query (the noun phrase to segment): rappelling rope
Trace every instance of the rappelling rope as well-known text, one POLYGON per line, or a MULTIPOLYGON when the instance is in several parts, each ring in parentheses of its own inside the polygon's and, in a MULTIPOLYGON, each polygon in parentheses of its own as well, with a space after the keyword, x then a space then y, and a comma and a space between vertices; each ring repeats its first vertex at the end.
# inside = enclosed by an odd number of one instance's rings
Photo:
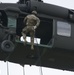
POLYGON ((7 65, 7 75, 9 75, 9 68, 8 61, 6 61, 7 65))
MULTIPOLYGON (((43 55, 40 55, 39 47, 38 46, 38 42, 36 38, 37 45, 38 57, 39 57, 36 63, 35 64, 35 65, 39 64, 37 63, 40 62, 40 66, 39 69, 40 75, 43 75, 41 64, 41 56, 43 55)), ((43 54, 43 53, 42 52, 42 54, 43 54)))
POLYGON ((23 75, 25 75, 25 69, 24 68, 25 66, 23 64, 23 75))

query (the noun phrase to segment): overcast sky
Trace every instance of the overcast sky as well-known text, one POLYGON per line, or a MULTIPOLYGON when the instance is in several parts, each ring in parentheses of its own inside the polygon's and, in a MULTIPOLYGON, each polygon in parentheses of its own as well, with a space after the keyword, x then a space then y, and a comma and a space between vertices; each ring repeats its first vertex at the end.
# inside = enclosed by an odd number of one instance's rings
MULTIPOLYGON (((74 0, 43 0, 44 2, 53 4, 61 6, 72 9, 74 9, 74 0)), ((43 74, 44 75, 74 75, 74 72, 65 71, 59 70, 48 68, 42 68, 43 74)), ((9 63, 9 75, 23 75, 23 70, 22 66, 21 66, 17 64, 9 63)), ((25 75, 41 75, 40 72, 40 68, 35 66, 31 66, 31 67, 28 65, 26 65, 24 69, 25 69, 25 75)), ((7 63, 3 62, 0 62, 0 75, 7 75, 7 63)), ((2 2, 6 3, 7 2, 11 3, 15 3, 19 0, 0 0, 0 2, 2 2)))

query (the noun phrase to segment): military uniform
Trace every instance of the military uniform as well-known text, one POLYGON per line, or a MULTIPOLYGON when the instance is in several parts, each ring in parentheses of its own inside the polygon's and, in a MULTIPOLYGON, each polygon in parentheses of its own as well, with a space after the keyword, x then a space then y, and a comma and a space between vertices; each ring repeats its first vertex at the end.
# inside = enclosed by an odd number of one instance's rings
POLYGON ((31 48, 33 51, 34 47, 33 48, 34 44, 34 40, 35 30, 39 25, 40 23, 40 19, 38 17, 37 18, 35 14, 29 14, 31 15, 27 15, 24 19, 24 25, 26 22, 26 27, 23 28, 22 33, 23 37, 25 41, 26 44, 26 35, 29 31, 31 38, 31 48))

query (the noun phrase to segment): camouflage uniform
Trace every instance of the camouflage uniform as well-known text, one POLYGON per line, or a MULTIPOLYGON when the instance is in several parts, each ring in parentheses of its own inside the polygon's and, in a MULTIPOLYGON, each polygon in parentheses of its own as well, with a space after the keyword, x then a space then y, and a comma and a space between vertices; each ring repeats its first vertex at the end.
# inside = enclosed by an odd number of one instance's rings
POLYGON ((26 16, 24 20, 24 24, 26 21, 26 27, 23 28, 22 33, 23 37, 25 41, 26 44, 26 35, 29 31, 31 38, 31 48, 33 51, 34 47, 33 48, 34 44, 34 40, 35 30, 39 25, 40 23, 40 19, 37 17, 36 16, 34 13, 36 13, 36 11, 32 11, 33 13, 29 15, 26 16))

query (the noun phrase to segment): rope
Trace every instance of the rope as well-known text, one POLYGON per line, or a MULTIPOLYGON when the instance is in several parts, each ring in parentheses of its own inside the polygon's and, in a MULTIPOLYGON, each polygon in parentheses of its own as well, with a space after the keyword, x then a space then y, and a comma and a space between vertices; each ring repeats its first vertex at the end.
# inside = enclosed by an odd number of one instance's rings
MULTIPOLYGON (((35 62, 36 66, 39 61, 40 63, 40 75, 43 75, 41 64, 41 56, 43 55, 40 55, 39 46, 38 48, 38 43, 37 39, 36 39, 38 50, 38 57, 39 57, 36 63, 35 62)), ((43 54, 43 53, 42 52, 42 54, 43 54)))
POLYGON ((42 67, 39 68, 40 72, 40 75, 43 75, 42 67))
POLYGON ((24 66, 23 64, 23 75, 25 75, 25 71, 24 66))
MULTIPOLYGON (((38 48, 38 55, 39 57, 36 63, 34 64, 37 65, 40 60, 40 67, 41 65, 41 58, 44 54, 46 51, 44 47, 42 54, 41 52, 41 56, 40 53, 39 46, 38 48)), ((38 47, 38 42, 36 38, 37 44, 38 47)))
POLYGON ((7 63, 7 75, 9 75, 9 71, 8 60, 7 63))

